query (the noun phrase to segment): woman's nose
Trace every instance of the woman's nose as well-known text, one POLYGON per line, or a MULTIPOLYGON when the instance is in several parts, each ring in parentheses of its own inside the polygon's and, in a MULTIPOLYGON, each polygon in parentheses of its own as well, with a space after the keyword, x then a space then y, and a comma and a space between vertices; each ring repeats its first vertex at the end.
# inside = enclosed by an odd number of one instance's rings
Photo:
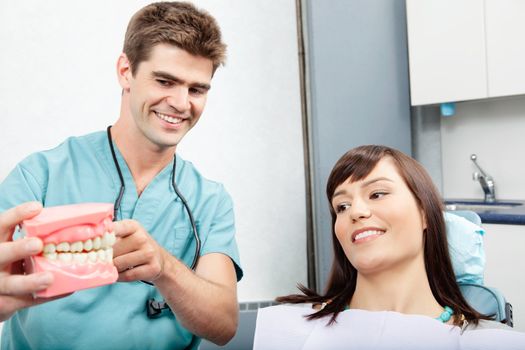
POLYGON ((357 221, 357 220, 370 217, 371 214, 370 209, 366 201, 358 199, 354 199, 354 200, 351 207, 349 211, 350 216, 353 221, 357 221))

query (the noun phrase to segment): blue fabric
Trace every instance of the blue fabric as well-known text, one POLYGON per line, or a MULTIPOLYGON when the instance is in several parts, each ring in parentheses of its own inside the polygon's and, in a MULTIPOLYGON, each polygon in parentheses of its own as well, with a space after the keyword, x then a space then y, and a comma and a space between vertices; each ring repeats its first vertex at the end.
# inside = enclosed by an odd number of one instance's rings
MULTIPOLYGON (((155 287, 139 282, 115 284, 77 292, 65 298, 20 311, 4 324, 1 340, 3 349, 183 349, 191 343, 195 349, 199 344, 190 333, 179 324, 173 314, 152 320, 147 318, 145 305, 149 298, 163 299, 155 287)), ((34 200, 42 202, 46 206, 51 206, 85 202, 114 202, 121 186, 111 155, 105 132, 98 132, 81 137, 70 138, 55 149, 31 155, 16 166, 0 186, 0 212, 21 203, 34 200)), ((188 216, 170 184, 172 167, 171 163, 156 176, 139 197, 130 172, 120 152, 116 149, 119 164, 122 170, 126 187, 118 219, 131 218, 139 221, 152 236, 167 250, 188 266, 192 263, 195 244, 188 216)), ((202 243, 201 255, 216 252, 229 256, 234 263, 238 281, 242 276, 238 251, 234 236, 234 218, 232 201, 222 185, 203 178, 191 164, 177 156, 176 182, 193 213, 202 243)))
POLYGON ((463 217, 458 216, 445 211, 444 217, 446 225, 448 245, 453 267, 456 277, 457 283, 463 283, 484 284, 484 279, 485 255, 483 244, 483 239, 484 229, 463 217))

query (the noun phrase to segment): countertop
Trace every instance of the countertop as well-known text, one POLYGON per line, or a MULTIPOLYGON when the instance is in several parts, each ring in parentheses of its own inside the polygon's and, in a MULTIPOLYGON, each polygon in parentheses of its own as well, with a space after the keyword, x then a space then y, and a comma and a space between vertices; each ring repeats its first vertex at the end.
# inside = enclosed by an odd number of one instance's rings
MULTIPOLYGON (((475 212, 480 216, 482 223, 491 224, 521 225, 525 225, 525 200, 497 200, 501 202, 508 202, 519 203, 523 204, 510 208, 498 208, 496 205, 494 208, 486 209, 469 209, 475 212)), ((465 199, 446 199, 444 203, 472 202, 479 201, 481 200, 465 199)), ((454 213, 453 209, 448 212, 454 213)))

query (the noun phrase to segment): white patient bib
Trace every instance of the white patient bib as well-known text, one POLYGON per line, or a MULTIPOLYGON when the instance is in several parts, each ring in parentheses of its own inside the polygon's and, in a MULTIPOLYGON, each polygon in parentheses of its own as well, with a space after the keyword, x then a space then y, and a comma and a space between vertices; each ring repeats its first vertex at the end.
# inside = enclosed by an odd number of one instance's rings
POLYGON ((525 349, 525 334, 520 332, 492 329, 466 331, 461 335, 459 327, 444 324, 432 318, 418 315, 407 315, 395 312, 373 312, 361 310, 346 310, 338 315, 336 323, 327 326, 329 318, 308 321, 304 316, 313 312, 312 308, 292 305, 279 305, 271 307, 260 309, 258 313, 254 345, 254 350, 280 349, 285 350, 352 349, 397 349, 401 350, 424 349, 525 349))

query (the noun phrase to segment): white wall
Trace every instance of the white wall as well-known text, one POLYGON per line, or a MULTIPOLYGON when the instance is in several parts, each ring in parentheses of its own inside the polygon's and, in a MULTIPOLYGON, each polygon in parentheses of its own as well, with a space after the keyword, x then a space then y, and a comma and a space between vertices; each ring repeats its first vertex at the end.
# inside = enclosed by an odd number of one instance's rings
POLYGON ((469 156, 473 153, 478 155, 478 164, 495 179, 496 195, 498 199, 520 199, 525 200, 525 163, 524 159, 525 141, 525 96, 493 100, 458 103, 455 116, 441 119, 441 135, 443 170, 443 194, 445 198, 477 198, 482 199, 484 195, 479 182, 472 180, 472 174, 476 169, 469 156))
MULTIPOLYGON (((266 1, 262 0, 201 0, 196 3, 214 15, 221 26, 229 50, 227 66, 219 69, 213 81, 207 108, 199 124, 182 143, 179 150, 183 157, 193 161, 205 176, 223 182, 234 199, 237 223, 237 237, 245 276, 239 285, 239 301, 266 300, 295 291, 296 282, 306 283, 306 208, 295 7, 295 0, 266 1)), ((0 2, 0 41, 3 45, 0 60, 0 147, 3 151, 0 166, 0 181, 16 163, 31 152, 52 147, 71 135, 79 135, 103 129, 118 118, 120 89, 116 79, 115 64, 120 51, 127 22, 133 13, 149 1, 128 0, 108 1, 29 0, 23 2, 7 0, 0 2)))
POLYGON ((499 289, 513 306, 513 312, 514 328, 525 333, 525 299, 522 292, 525 288, 525 280, 522 275, 525 268, 525 261, 523 258, 523 249, 525 246, 525 226, 486 224, 484 227, 487 232, 484 239, 486 258, 485 281, 486 285, 499 289))
MULTIPOLYGON (((457 104, 457 112, 455 116, 441 119, 441 126, 444 198, 483 198, 483 192, 478 182, 472 181, 472 173, 476 170, 470 159, 471 153, 476 153, 481 167, 494 178, 496 186, 496 198, 501 199, 525 200, 525 159, 523 155, 525 148, 525 96, 461 103, 457 104)), ((525 246, 525 226, 499 225, 484 225, 486 232, 484 240, 486 255, 485 283, 492 287, 498 288, 513 305, 514 311, 515 329, 525 332, 525 297, 523 297, 523 250, 525 246)))

